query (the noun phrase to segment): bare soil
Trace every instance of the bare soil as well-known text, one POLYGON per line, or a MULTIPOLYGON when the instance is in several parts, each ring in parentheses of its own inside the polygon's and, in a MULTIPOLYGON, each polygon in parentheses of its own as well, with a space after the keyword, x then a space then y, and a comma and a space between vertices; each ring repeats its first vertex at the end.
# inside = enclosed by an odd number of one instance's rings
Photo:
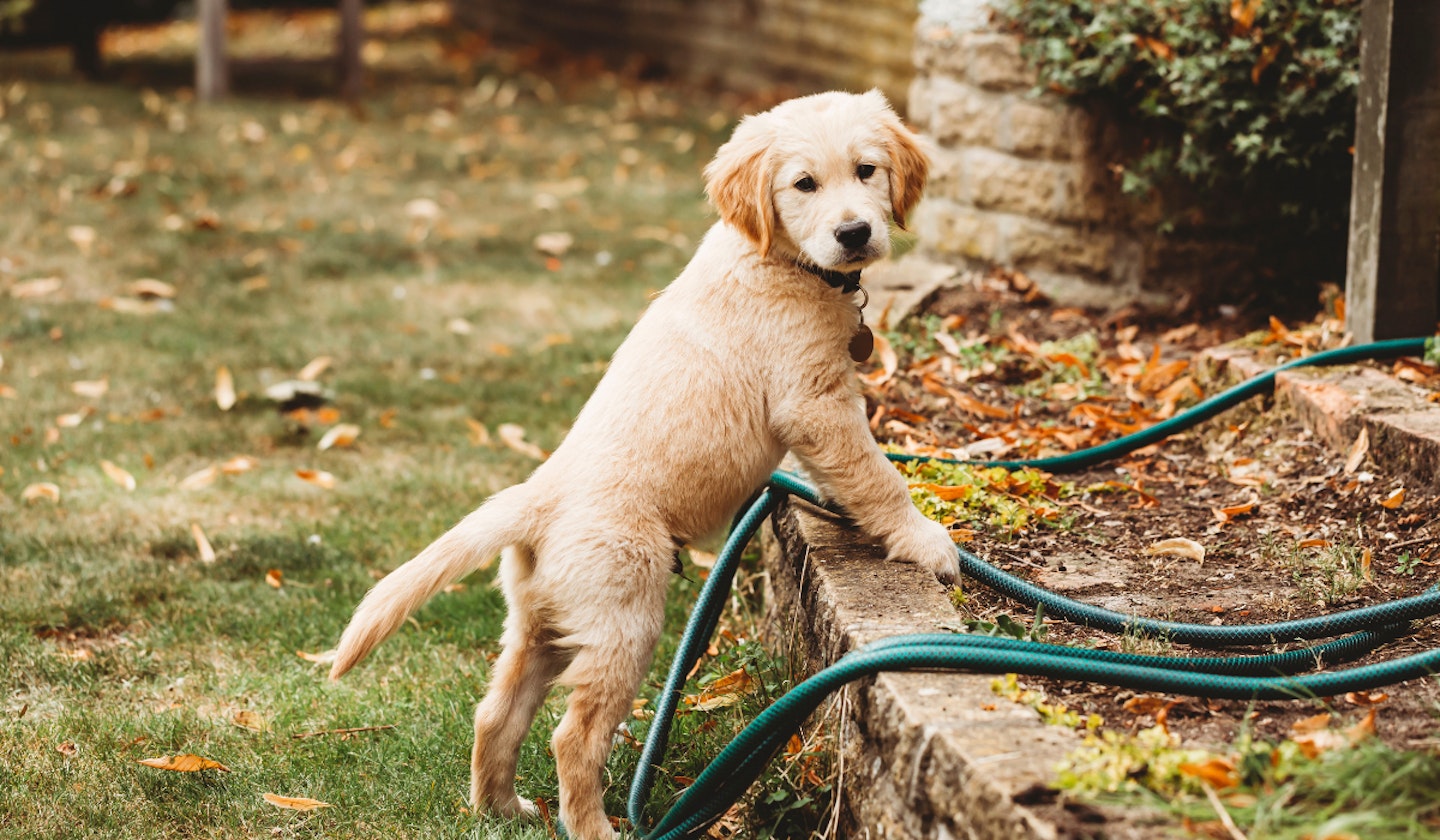
MULTIPOLYGON (((1080 488, 1102 488, 1063 499, 1068 524, 1009 534, 979 532, 967 548, 1005 569, 1057 591, 1122 613, 1204 624, 1262 623, 1311 616, 1417 594, 1440 578, 1440 529, 1433 515, 1438 499, 1394 468, 1329 450, 1287 412, 1261 397, 1206 424, 1100 468, 1058 477, 1080 488), (1204 560, 1146 553, 1146 547, 1178 536, 1204 545, 1204 560)), ((1034 393, 1036 343, 1067 340, 1088 331, 1098 339, 1100 361, 1140 349, 1150 370, 1244 334, 1267 320, 1262 312, 1155 313, 1131 309, 1110 313, 1054 307, 1023 278, 993 275, 938 294, 921 314, 944 325, 959 344, 1005 344, 1023 351, 981 372, 938 364, 923 341, 901 356, 894 379, 867 392, 878 437, 912 451, 955 449, 981 440, 1006 441, 1003 458, 1023 458, 1063 451, 1066 441, 1088 446, 1119 435, 1115 417, 1146 425, 1167 411, 1139 385, 1144 375, 1112 377, 1110 392, 1082 401, 1105 409, 1089 425, 1079 400, 1034 393), (966 395, 985 404, 980 410, 964 410, 966 395)), ((1315 702, 1240 702, 1182 698, 1168 713, 1168 727, 1189 743, 1218 747, 1231 742, 1246 722, 1258 738, 1279 741, 1290 735, 1293 722, 1317 714, 1317 703, 1350 718, 1361 715, 1354 698, 1325 698, 1315 702)), ((1377 717, 1378 735, 1394 747, 1432 746, 1440 689, 1428 678, 1388 687, 1377 717)), ((1135 693, 1106 686, 1023 678, 1073 709, 1102 714, 1111 728, 1147 728, 1155 719, 1123 708, 1135 693)), ((972 584, 960 618, 1027 617, 1025 608, 972 584)), ((1358 661, 1372 663, 1435 647, 1440 637, 1433 623, 1417 622, 1415 632, 1358 661)), ((1118 649, 1127 642, 1066 623, 1047 621, 1048 642, 1118 649)), ((1178 644, 1137 652, 1203 655, 1178 644)))

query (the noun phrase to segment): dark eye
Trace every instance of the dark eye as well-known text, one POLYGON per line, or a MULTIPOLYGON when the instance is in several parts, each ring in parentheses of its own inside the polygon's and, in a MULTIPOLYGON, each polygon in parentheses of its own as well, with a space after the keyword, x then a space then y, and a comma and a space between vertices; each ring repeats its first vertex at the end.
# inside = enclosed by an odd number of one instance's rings
POLYGON ((794 186, 797 190, 808 193, 813 192, 818 188, 814 179, 808 175, 796 181, 794 186))
POLYGON ((856 169, 856 174, 859 179, 863 181, 867 179, 873 175, 876 169, 875 165, 869 164, 859 164, 856 169))

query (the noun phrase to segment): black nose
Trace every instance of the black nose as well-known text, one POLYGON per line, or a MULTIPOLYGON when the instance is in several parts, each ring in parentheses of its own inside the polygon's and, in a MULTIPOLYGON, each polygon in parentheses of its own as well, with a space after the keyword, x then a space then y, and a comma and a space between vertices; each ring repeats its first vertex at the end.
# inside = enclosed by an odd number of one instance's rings
POLYGON ((855 220, 842 223, 834 229, 834 236, 841 245, 849 249, 855 249, 864 246, 869 240, 871 236, 871 227, 866 221, 855 220))

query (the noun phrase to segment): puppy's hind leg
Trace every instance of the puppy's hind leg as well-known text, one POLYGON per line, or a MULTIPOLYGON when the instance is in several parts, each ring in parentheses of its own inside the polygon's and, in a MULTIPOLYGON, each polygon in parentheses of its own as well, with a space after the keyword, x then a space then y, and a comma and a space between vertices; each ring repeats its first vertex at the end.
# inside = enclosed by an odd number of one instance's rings
POLYGON ((555 731, 552 742, 560 785, 560 817, 569 836, 578 840, 611 840, 615 835, 603 807, 604 770, 616 729, 631 711, 633 698, 648 664, 649 647, 638 657, 639 651, 627 650, 620 655, 629 660, 623 663, 607 655, 606 674, 574 686, 564 717, 555 731))
POLYGON ((588 606, 571 609, 563 620, 576 630, 560 644, 574 644, 575 657, 557 682, 573 687, 565 713, 552 738, 560 789, 560 817, 569 836, 578 840, 611 840, 615 835, 603 808, 604 769, 617 727, 628 717, 636 692, 647 671, 662 626, 665 593, 673 561, 673 547, 668 541, 657 547, 622 547, 610 550, 624 559, 608 567, 624 572, 621 577, 593 580, 588 606))
POLYGON ((472 754, 471 799, 472 807, 511 817, 536 815, 535 805, 517 794, 514 783, 520 747, 554 679, 563 670, 569 659, 551 645, 554 635, 546 630, 532 613, 522 584, 514 579, 525 575, 533 561, 525 547, 508 548, 502 569, 510 609, 502 642, 503 649, 493 668, 490 684, 475 713, 475 739, 472 754))

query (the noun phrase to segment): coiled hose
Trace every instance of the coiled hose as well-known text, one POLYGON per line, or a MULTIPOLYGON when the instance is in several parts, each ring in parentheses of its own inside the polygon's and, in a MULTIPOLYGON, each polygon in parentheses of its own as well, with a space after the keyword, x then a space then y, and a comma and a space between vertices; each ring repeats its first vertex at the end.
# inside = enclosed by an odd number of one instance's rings
MULTIPOLYGON (((957 670, 984 673, 1019 673, 1108 684, 1138 690, 1227 699, 1284 699, 1326 696, 1396 683, 1440 672, 1440 649, 1371 665, 1299 676, 1296 672, 1358 657, 1405 632, 1409 621, 1440 613, 1440 586, 1401 600, 1305 619, 1258 625, 1214 626, 1154 620, 1121 614, 1062 596, 996 568, 970 552, 957 548, 961 572, 989 588, 1045 613, 1108 632, 1149 635, 1206 648, 1272 644, 1345 636, 1319 645, 1268 655, 1221 657, 1145 656, 971 635, 914 634, 882 639, 849 653, 776 700, 723 749, 653 828, 644 830, 644 809, 665 749, 685 679, 714 633, 744 547, 786 494, 820 505, 816 490, 793 474, 778 471, 740 514, 698 598, 660 695, 632 785, 628 804, 632 824, 649 840, 675 840, 696 835, 728 809, 760 774, 789 736, 829 695, 851 681, 885 671, 957 670)), ((1058 457, 1018 461, 986 461, 985 466, 1033 467, 1053 472, 1078 471, 1157 442, 1272 388, 1276 372, 1304 366, 1329 365, 1424 354, 1427 339, 1399 339, 1317 353, 1281 366, 1204 401, 1172 419, 1097 447, 1058 457)), ((943 460, 891 454, 893 461, 943 460)))

